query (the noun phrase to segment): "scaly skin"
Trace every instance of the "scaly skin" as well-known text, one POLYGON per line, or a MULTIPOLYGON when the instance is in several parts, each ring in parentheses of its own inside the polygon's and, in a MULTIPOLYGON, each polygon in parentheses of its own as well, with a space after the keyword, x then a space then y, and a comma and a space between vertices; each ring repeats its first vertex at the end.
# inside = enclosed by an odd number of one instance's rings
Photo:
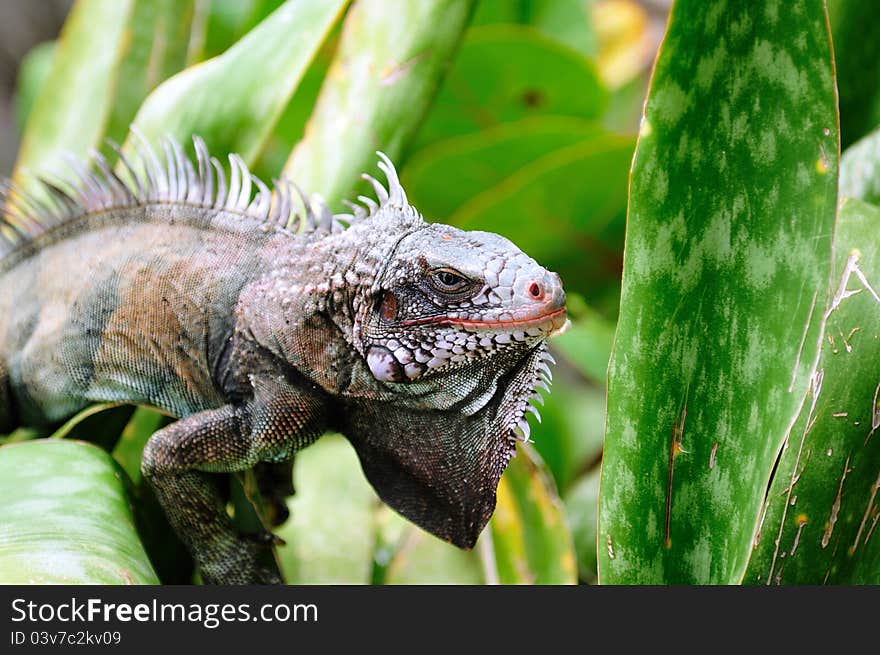
POLYGON ((251 203, 249 174, 240 159, 231 158, 233 173, 228 192, 224 176, 215 174, 203 144, 196 139, 197 171, 170 141, 164 166, 146 146, 140 152, 146 178, 125 162, 130 180, 125 184, 98 158, 96 174, 81 169, 77 183, 47 187, 49 200, 34 200, 5 185, 6 212, 0 220, 0 405, 0 429, 58 421, 95 402, 118 401, 156 407, 180 418, 150 438, 143 455, 142 470, 208 583, 280 583, 279 571, 260 563, 266 540, 238 534, 227 516, 216 487, 216 475, 257 466, 262 486, 279 506, 289 486, 289 462, 295 452, 329 430, 342 432, 354 445, 369 480, 383 500, 415 523, 460 547, 471 548, 494 510, 496 486, 519 437, 529 434, 524 414, 549 375, 544 339, 567 323, 561 280, 498 235, 426 223, 408 203, 391 164, 383 160, 389 191, 372 179, 380 204, 365 198, 353 216, 335 216, 306 202, 308 225, 300 233, 290 228, 290 197, 284 184, 271 195, 263 186, 251 203))

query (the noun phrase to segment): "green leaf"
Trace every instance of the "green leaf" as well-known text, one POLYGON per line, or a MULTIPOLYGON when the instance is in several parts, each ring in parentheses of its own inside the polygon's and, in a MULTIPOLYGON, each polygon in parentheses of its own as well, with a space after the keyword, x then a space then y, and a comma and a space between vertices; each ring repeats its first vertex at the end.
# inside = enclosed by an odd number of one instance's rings
POLYGON ((840 168, 839 197, 843 198, 847 197, 860 199, 872 203, 880 202, 880 128, 846 149, 841 159, 840 168))
POLYGON ((598 38, 593 28, 590 13, 590 2, 582 0, 532 0, 531 9, 530 24, 547 36, 555 39, 583 55, 589 57, 597 54, 598 46, 598 38))
POLYGON ((329 0, 325 2, 287 2, 221 55, 185 70, 162 84, 146 100, 133 121, 151 143, 169 134, 185 144, 194 133, 201 136, 214 153, 237 152, 250 164, 254 161, 294 92, 310 62, 346 4, 346 0, 329 0))
POLYGON ((552 473, 558 487, 563 491, 588 466, 600 459, 603 445, 605 401, 604 385, 598 386, 582 381, 574 373, 568 360, 557 354, 558 365, 555 369, 552 392, 545 395, 545 404, 539 409, 543 421, 539 424, 532 420, 531 430, 534 446, 552 473))
POLYGON ((486 582, 497 584, 573 584, 577 578, 573 544, 566 522, 563 509, 548 471, 532 448, 523 446, 502 477, 498 488, 496 510, 487 528, 480 537, 474 552, 463 551, 432 536, 384 508, 380 512, 382 565, 388 559, 383 582, 390 584, 478 584, 486 582))
POLYGON ((199 3, 198 8, 204 15, 200 17, 204 24, 204 42, 193 48, 192 60, 200 61, 220 54, 246 34, 282 4, 283 0, 210 0, 210 2, 199 3))
POLYGON ((563 508, 548 472, 535 451, 527 445, 522 445, 501 479, 498 487, 496 509, 489 525, 498 580, 504 584, 574 584, 577 580, 577 568, 572 539, 566 521, 563 508))
POLYGON ((110 402, 105 403, 99 403, 91 405, 80 411, 68 420, 59 428, 53 433, 51 438, 58 439, 66 438, 73 430, 78 425, 83 421, 95 415, 109 410, 121 406, 121 403, 110 402))
POLYGON ((452 214, 473 197, 500 184, 518 170, 540 157, 571 144, 605 136, 605 131, 594 122, 568 117, 538 116, 495 126, 480 132, 442 140, 419 151, 408 162, 401 178, 409 198, 428 218, 443 218, 452 214))
POLYGON ((376 540, 374 510, 378 501, 362 472, 357 456, 347 441, 337 435, 327 435, 296 455, 294 471, 294 486, 297 492, 289 501, 290 518, 277 532, 287 543, 278 549, 278 556, 287 582, 291 584, 347 584, 368 583, 371 578, 374 545, 376 540))
POLYGON ((880 7, 875 0, 828 0, 828 8, 835 51, 835 62, 841 122, 841 143, 845 147, 861 138, 880 123, 880 7))
POLYGON ((577 295, 567 294, 567 307, 572 323, 566 332, 555 337, 552 341, 553 348, 559 351, 588 379, 604 387, 606 382, 607 369, 613 344, 615 325, 590 307, 577 295))
POLYGON ((816 363, 830 269, 830 251, 835 213, 838 154, 837 116, 830 46, 823 2, 681 0, 675 4, 654 71, 632 173, 620 316, 609 372, 608 406, 599 516, 599 572, 602 583, 736 583, 743 577, 772 467, 789 427, 795 420, 816 363))
POLYGON ((22 132, 31 113, 36 99, 46 82, 50 73, 57 48, 57 41, 47 41, 34 46, 25 56, 20 64, 16 80, 16 90, 14 98, 14 112, 16 127, 22 132))
POLYGON ((608 99, 593 65, 575 52, 529 27, 513 25, 491 25, 470 30, 418 138, 418 147, 452 136, 473 133, 503 123, 538 115, 556 115, 589 119, 600 117, 608 99))
POLYGON ((595 55, 598 45, 590 14, 591 0, 531 0, 524 2, 517 0, 494 0, 478 4, 472 24, 478 26, 508 23, 528 25, 537 29, 547 36, 556 40, 587 56, 595 55))
POLYGON ((623 238, 623 216, 626 200, 627 173, 632 155, 632 138, 606 135, 579 142, 541 157, 521 168, 501 183, 472 198, 447 219, 449 223, 465 229, 477 229, 502 233, 519 245, 544 266, 559 273, 568 289, 583 294, 591 304, 610 286, 617 287, 619 272, 619 253, 623 238))
POLYGON ((572 533, 577 558, 579 579, 584 582, 592 584, 597 581, 597 510, 600 474, 600 468, 596 468, 582 476, 565 494, 564 499, 566 514, 572 533))
POLYGON ((295 148, 285 166, 284 173, 311 193, 319 193, 334 207, 353 195, 362 171, 377 171, 375 151, 379 148, 396 161, 419 125, 464 30, 473 4, 473 0, 423 0, 419 2, 394 4, 378 0, 362 0, 354 5, 346 18, 336 57, 328 73, 303 139, 295 148))
POLYGON ((61 440, 39 440, 0 447, 0 551, 0 584, 157 584, 158 580, 137 535, 120 470, 107 453, 97 447, 81 442, 61 440))
POLYGON ((880 461, 880 417, 878 365, 880 358, 880 272, 880 209, 856 200, 845 200, 839 212, 835 240, 835 267, 832 303, 826 313, 825 335, 817 371, 802 410, 790 433, 768 495, 767 505, 745 581, 772 584, 789 583, 880 584, 880 538, 873 535, 880 513, 878 465, 880 461))
POLYGON ((157 411, 138 406, 128 421, 112 451, 112 456, 126 472, 136 486, 142 483, 141 462, 143 449, 150 437, 157 431, 173 420, 157 411))
POLYGON ((396 514, 392 516, 389 510, 389 516, 384 519, 397 527, 396 551, 387 568, 383 582, 387 584, 454 584, 471 585, 482 584, 484 580, 477 552, 461 550, 439 539, 415 526, 396 514))
POLYGON ((258 158, 251 168, 255 175, 265 180, 275 178, 282 171, 294 145, 303 138, 306 126, 315 106, 324 80, 337 45, 340 28, 338 22, 324 42, 304 74, 294 94, 276 123, 272 133, 268 138, 258 158))
POLYGON ((51 70, 36 100, 24 133, 15 171, 16 178, 21 176, 23 169, 49 170, 64 151, 83 157, 90 147, 99 148, 106 136, 120 141, 125 135, 131 120, 145 96, 160 82, 184 64, 194 0, 78 0, 69 14, 59 39, 51 70))

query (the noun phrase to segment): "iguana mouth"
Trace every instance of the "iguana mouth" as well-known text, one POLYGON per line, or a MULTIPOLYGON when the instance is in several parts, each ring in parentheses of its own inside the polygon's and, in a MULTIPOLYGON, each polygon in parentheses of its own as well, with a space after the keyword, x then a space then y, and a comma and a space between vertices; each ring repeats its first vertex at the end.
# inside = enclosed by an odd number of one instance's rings
POLYGON ((564 330, 569 322, 567 316, 567 311, 564 306, 550 311, 544 312, 536 316, 520 319, 507 319, 485 320, 451 318, 446 316, 434 317, 406 321, 401 324, 407 326, 434 324, 459 327, 471 331, 502 331, 522 330, 530 328, 540 328, 542 332, 549 334, 555 334, 564 330))

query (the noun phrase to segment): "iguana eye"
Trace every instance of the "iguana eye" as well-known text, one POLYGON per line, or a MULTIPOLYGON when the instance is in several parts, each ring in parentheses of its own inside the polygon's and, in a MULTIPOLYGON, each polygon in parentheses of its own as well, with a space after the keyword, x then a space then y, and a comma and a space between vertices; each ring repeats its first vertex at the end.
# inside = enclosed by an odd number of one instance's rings
POLYGON ((452 292, 460 290, 468 284, 469 280, 453 270, 449 269, 439 269, 432 272, 429 278, 433 286, 438 290, 442 292, 452 292))

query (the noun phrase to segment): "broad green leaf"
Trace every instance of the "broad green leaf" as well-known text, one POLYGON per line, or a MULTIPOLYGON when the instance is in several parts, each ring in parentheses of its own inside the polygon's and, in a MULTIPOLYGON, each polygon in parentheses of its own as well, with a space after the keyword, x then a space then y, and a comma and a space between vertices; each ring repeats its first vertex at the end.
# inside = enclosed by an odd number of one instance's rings
POLYGON ((276 178, 284 166, 294 145, 302 139, 306 126, 315 106, 324 80, 337 45, 340 28, 338 22, 326 39, 302 77, 296 91, 276 123, 272 133, 268 138, 257 160, 251 168, 257 176, 265 180, 276 178))
MULTIPOLYGON (((154 433, 175 420, 152 409, 137 406, 121 430, 116 430, 117 438, 107 446, 113 458, 126 473, 133 483, 131 493, 137 512, 139 537, 153 565, 163 584, 188 584, 192 582, 193 564, 190 556, 168 523, 167 517, 150 487, 143 478, 141 471, 142 454, 145 444, 154 433)), ((112 426, 96 425, 87 431, 87 420, 76 427, 84 437, 112 426)), ((105 412, 96 416, 95 420, 106 415, 105 412)))
POLYGON ((577 580, 577 568, 572 539, 566 521, 563 508, 548 472, 534 450, 527 445, 522 445, 499 482, 495 512, 489 524, 498 579, 502 584, 574 584, 577 580))
POLYGON ((845 200, 840 210, 835 235, 835 267, 832 302, 826 314, 825 337, 817 370, 804 406, 789 435, 768 494, 768 502, 744 582, 751 583, 783 584, 787 583, 880 584, 880 537, 873 535, 880 513, 880 433, 880 401, 878 397, 880 361, 880 260, 880 209, 856 200, 845 200))
POLYGON ((581 477, 564 495, 564 501, 566 513, 573 537, 577 559, 579 580, 591 584, 597 581, 597 509, 599 488, 600 470, 598 466, 581 477))
POLYGON ((743 577, 770 473, 789 427, 795 420, 816 363, 829 278, 839 150, 832 60, 823 1, 681 0, 675 4, 654 71, 632 172, 620 315, 609 373, 608 405, 599 515, 599 572, 602 583, 736 583, 743 577))
POLYGON ((547 36, 555 39, 587 57, 595 55, 598 48, 597 36, 593 27, 590 14, 590 0, 532 0, 531 7, 530 24, 547 36))
POLYGON ((43 437, 48 437, 50 433, 46 428, 19 427, 8 434, 0 437, 0 445, 15 443, 43 437))
POLYGON ((544 266, 559 273, 568 289, 581 293, 592 303, 606 287, 618 285, 623 228, 622 218, 626 202, 627 170, 632 157, 633 139, 613 134, 579 142, 541 157, 521 168, 501 183, 472 198, 447 219, 449 223, 465 229, 478 229, 502 233, 521 247, 544 266))
POLYGON ((321 194, 333 207, 350 197, 364 171, 377 171, 375 150, 380 149, 394 160, 398 159, 418 127, 465 28, 473 5, 473 0, 425 0, 409 3, 390 3, 379 0, 361 0, 354 5, 346 17, 335 60, 329 70, 303 139, 294 149, 283 172, 309 192, 321 194))
POLYGON ((841 159, 840 168, 839 198, 854 198, 873 203, 880 202, 880 128, 846 149, 841 159))
POLYGON ((629 134, 635 134, 638 130, 640 119, 642 115, 644 100, 647 94, 649 80, 646 75, 638 75, 620 86, 614 88, 609 97, 608 105, 602 120, 603 126, 614 132, 629 134))
POLYGON ((47 41, 34 46, 26 55, 20 64, 16 79, 16 90, 14 98, 14 113, 16 126, 19 132, 23 132, 28 118, 31 113, 35 101, 44 86, 52 68, 54 56, 57 50, 57 41, 47 41))
POLYGON ((597 39, 590 16, 590 8, 591 0, 531 0, 524 2, 517 0, 493 0, 479 3, 472 22, 472 26, 479 26, 503 24, 514 24, 527 25, 538 30, 546 36, 559 42, 586 56, 594 55, 597 49, 597 39))
POLYGON ((429 218, 444 219, 473 197, 497 186, 518 170, 538 158, 561 148, 593 138, 605 136, 605 131, 594 122, 566 117, 540 116, 495 126, 480 132, 442 140, 419 151, 407 163, 402 178, 409 200, 429 218))
POLYGON ((569 48, 526 26, 510 25, 491 25, 470 30, 439 93, 431 112, 419 133, 417 146, 421 147, 448 137, 476 132, 500 124, 538 115, 556 115, 589 119, 600 117, 605 106, 606 94, 591 63, 569 48))
POLYGON ((202 15, 198 18, 204 23, 204 42, 191 47, 191 60, 197 62, 220 54, 246 34, 282 4, 283 0, 211 0, 207 2, 198 3, 197 8, 202 15))
POLYGON ((146 99, 133 122, 152 143, 168 135, 186 144, 194 133, 200 135, 214 153, 238 152, 248 164, 254 161, 299 83, 307 67, 348 0, 329 0, 325 2, 302 2, 288 1, 221 55, 185 70, 162 84, 146 99))
POLYGON ((376 529, 374 511, 378 500, 362 473, 357 456, 347 441, 337 435, 327 435, 296 455, 294 474, 295 495, 288 502, 291 518, 276 532, 286 541, 286 545, 278 548, 278 556, 287 582, 293 584, 354 584, 370 582, 376 529))
POLYGON ((395 553, 388 565, 383 582, 387 584, 450 584, 475 585, 484 583, 484 577, 477 551, 462 551, 424 531, 397 515, 393 515, 389 521, 400 524, 395 553))
POLYGON ((126 135, 130 122, 142 101, 154 87, 184 64, 194 0, 78 0, 70 12, 59 39, 51 70, 35 102, 22 139, 15 174, 21 176, 23 169, 38 170, 52 169, 63 152, 84 156, 90 147, 99 148, 106 137, 121 141, 126 135))
POLYGON ((157 584, 158 580, 137 535, 120 470, 107 453, 91 444, 64 440, 39 440, 0 447, 0 552, 0 584, 157 584))

